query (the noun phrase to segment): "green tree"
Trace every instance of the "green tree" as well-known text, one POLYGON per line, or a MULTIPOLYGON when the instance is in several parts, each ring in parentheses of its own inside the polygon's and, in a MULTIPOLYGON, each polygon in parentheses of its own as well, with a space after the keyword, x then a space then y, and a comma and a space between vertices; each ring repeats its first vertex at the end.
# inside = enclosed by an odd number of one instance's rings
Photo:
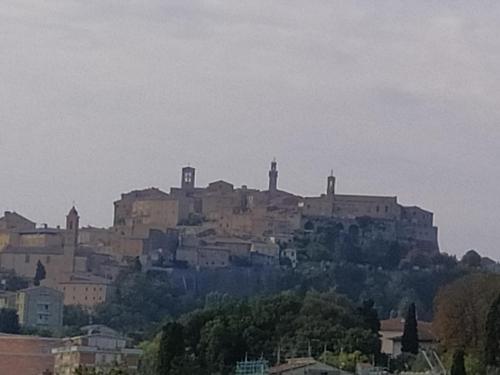
POLYGON ((418 354, 419 348, 418 329, 417 325, 416 312, 416 308, 414 303, 411 303, 409 306, 407 315, 405 320, 403 336, 402 337, 402 352, 405 353, 418 354))
POLYGON ((25 278, 17 276, 15 273, 11 273, 6 277, 5 282, 5 289, 8 291, 16 291, 30 287, 29 286, 29 282, 25 278))
POLYGON ((373 300, 369 299, 363 301, 362 305, 357 309, 358 313, 362 318, 364 327, 368 329, 374 333, 378 334, 380 330, 380 321, 378 317, 378 313, 374 306, 375 304, 373 300))
POLYGON ((466 373, 464 359, 465 354, 463 350, 459 349, 454 352, 452 364, 450 372, 450 375, 466 375, 466 373))
POLYGON ((470 250, 461 258, 461 263, 468 267, 477 268, 481 266, 481 261, 482 259, 479 253, 478 253, 474 250, 470 250))
POLYGON ((15 309, 2 308, 0 311, 0 332, 12 334, 18 334, 20 331, 20 327, 17 312, 15 309))
POLYGON ((486 337, 484 347, 485 365, 489 367, 499 367, 500 363, 500 294, 493 302, 490 308, 486 319, 485 332, 486 337))
POLYGON ((34 278, 34 285, 39 287, 41 280, 44 280, 46 277, 46 270, 44 266, 40 260, 38 260, 36 268, 36 270, 34 278))
POLYGON ((159 333, 151 340, 140 343, 139 348, 144 351, 141 357, 141 363, 139 373, 141 375, 157 375, 158 362, 159 352, 159 348, 161 336, 161 333, 159 333))
POLYGON ((81 327, 90 324, 91 316, 88 310, 78 305, 70 305, 64 306, 63 313, 63 325, 66 326, 81 327))
POLYGON ((153 329, 156 330, 159 325, 164 322, 166 317, 178 314, 180 309, 183 307, 182 301, 177 295, 168 278, 165 274, 135 273, 128 272, 120 276, 115 282, 116 288, 116 293, 107 301, 103 304, 97 306, 95 312, 95 319, 96 323, 103 324, 126 333, 134 333, 142 335, 153 329))
POLYGON ((458 349, 465 348, 467 353, 476 356, 481 352, 481 358, 485 347, 485 341, 486 323, 488 312, 493 302, 500 293, 500 275, 477 273, 473 273, 457 280, 441 288, 435 299, 435 314, 433 326, 443 347, 451 352, 458 349))
POLYGON ((180 324, 175 322, 166 324, 163 328, 159 346, 157 364, 158 362, 158 375, 171 375, 171 372, 177 365, 182 364, 182 360, 185 355, 185 350, 184 327, 180 324))

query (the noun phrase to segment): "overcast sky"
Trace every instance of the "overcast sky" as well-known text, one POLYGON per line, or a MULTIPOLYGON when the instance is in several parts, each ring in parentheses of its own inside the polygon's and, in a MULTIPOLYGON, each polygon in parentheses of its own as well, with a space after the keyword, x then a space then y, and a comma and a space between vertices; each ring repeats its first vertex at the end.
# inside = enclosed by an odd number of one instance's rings
POLYGON ((322 194, 331 168, 337 177, 339 193, 397 195, 402 204, 415 205, 434 211, 442 250, 460 255, 472 247, 499 260, 500 170, 500 2, 445 1, 397 1, 267 0, 210 1, 164 0, 4 0, 0 2, 0 210, 14 210, 40 223, 61 224, 72 203, 76 202, 84 224, 111 226, 114 200, 130 189, 156 186, 166 190, 180 181, 180 167, 189 163, 197 168, 197 183, 202 186, 217 178, 266 189, 269 163, 274 156, 278 160, 280 188, 304 195, 322 194))

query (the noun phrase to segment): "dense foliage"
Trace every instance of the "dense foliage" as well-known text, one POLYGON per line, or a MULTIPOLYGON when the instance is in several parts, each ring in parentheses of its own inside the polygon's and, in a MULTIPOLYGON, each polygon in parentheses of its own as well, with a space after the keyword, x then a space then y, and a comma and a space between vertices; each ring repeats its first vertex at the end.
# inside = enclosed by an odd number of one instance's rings
POLYGON ((122 369, 117 367, 115 368, 111 368, 107 370, 98 370, 94 368, 88 368, 82 367, 80 366, 79 368, 74 371, 74 375, 131 375, 133 374, 125 369, 122 369))
POLYGON ((195 302, 194 297, 184 295, 172 286, 167 274, 153 274, 137 272, 126 272, 116 282, 117 287, 109 301, 96 309, 95 319, 97 323, 102 323, 126 333, 140 337, 155 334, 161 323, 167 320, 169 316, 177 316, 181 313, 190 310, 195 302))
POLYGON ((444 357, 462 349, 465 355, 464 362, 468 374, 484 374, 488 366, 495 366, 498 353, 492 353, 490 349, 495 352, 496 328, 498 316, 495 302, 500 292, 500 275, 481 273, 477 272, 466 276, 442 288, 436 298, 436 313, 434 323, 434 327, 439 337, 441 347, 444 357))
POLYGON ((0 311, 0 332, 5 333, 14 334, 18 334, 20 331, 20 327, 17 312, 15 309, 3 308, 0 311))
POLYGON ((500 291, 500 275, 478 273, 474 273, 459 279, 441 289, 436 298, 436 313, 434 321, 434 326, 439 336, 442 345, 451 350, 467 348, 466 353, 477 353, 482 352, 485 343, 486 319, 490 307, 500 291))
POLYGON ((464 357, 465 355, 463 350, 459 349, 459 350, 455 351, 450 372, 450 375, 466 375, 465 364, 464 357))
POLYGON ((485 333, 486 335, 484 348, 485 360, 485 365, 489 367, 493 367, 497 368, 500 367, 500 293, 492 304, 488 312, 486 320, 485 333))
POLYGON ((158 369, 160 374, 188 373, 185 366, 199 374, 208 374, 215 373, 228 374, 238 360, 242 360, 247 356, 255 358, 263 356, 272 361, 276 361, 278 350, 283 357, 293 355, 308 355, 319 356, 326 350, 335 355, 342 353, 358 353, 370 358, 379 353, 380 345, 378 334, 373 332, 374 320, 373 312, 365 307, 357 309, 347 299, 332 292, 324 293, 310 292, 303 295, 296 293, 285 293, 269 297, 254 298, 247 301, 226 299, 222 295, 212 299, 205 308, 197 310, 185 315, 176 322, 167 324, 163 329, 159 347, 158 369))

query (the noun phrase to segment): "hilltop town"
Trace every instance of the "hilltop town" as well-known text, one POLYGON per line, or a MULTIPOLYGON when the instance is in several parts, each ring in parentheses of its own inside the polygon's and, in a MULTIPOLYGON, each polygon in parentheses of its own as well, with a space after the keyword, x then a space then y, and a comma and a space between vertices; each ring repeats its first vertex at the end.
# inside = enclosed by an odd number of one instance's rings
MULTIPOLYGON (((180 187, 172 187, 168 193, 153 187, 124 193, 114 204, 113 225, 108 228, 81 227, 79 213, 75 206, 68 211, 65 228, 42 226, 16 212, 6 212, 0 221, 0 371, 21 370, 20 374, 86 374, 85 367, 113 371, 118 363, 123 374, 156 374, 162 359, 172 355, 164 351, 157 340, 174 340, 172 345, 180 345, 176 360, 184 373, 229 373, 259 367, 262 374, 287 373, 297 368, 325 370, 328 374, 344 370, 354 371, 357 365, 370 367, 368 357, 375 356, 377 364, 396 364, 403 351, 401 338, 406 328, 400 318, 419 314, 419 345, 424 350, 435 351, 438 336, 431 322, 438 300, 438 320, 447 315, 448 297, 436 293, 438 289, 453 281, 461 288, 461 276, 474 276, 478 270, 498 272, 496 263, 470 250, 459 263, 456 258, 440 252, 433 213, 416 206, 403 206, 396 197, 337 194, 333 173, 326 177, 325 192, 318 196, 301 196, 278 188, 278 164, 272 160, 267 190, 234 185, 225 181, 215 181, 202 188, 196 185, 196 170, 192 167, 182 167, 180 187), (243 343, 241 347, 221 343, 217 350, 223 356, 206 360, 210 349, 203 342, 236 336, 243 343), (245 353, 270 359, 276 366, 268 368, 268 360, 238 362, 245 353), (346 358, 339 348, 350 347, 346 358), (22 364, 10 361, 14 357, 23 358, 22 364), (310 331, 311 325, 319 324, 321 329, 310 331), (246 330, 261 326, 257 331, 250 334, 246 330), (284 336, 289 344, 281 347, 284 336), (327 333, 332 325, 338 331, 327 333), (215 332, 209 327, 221 325, 215 332)), ((484 276, 484 283, 497 282, 484 276)))
MULTIPOLYGON (((14 212, 6 212, 0 220, 0 309, 0 332, 18 333, 17 323, 25 331, 60 337, 70 328, 82 334, 64 339, 23 336, 0 336, 0 343, 8 354, 14 341, 24 354, 51 351, 37 360, 27 359, 26 364, 60 374, 72 373, 83 364, 97 366, 101 353, 107 353, 108 364, 119 359, 126 362, 133 373, 138 367, 141 350, 134 349, 122 334, 138 334, 145 339, 143 331, 157 325, 165 313, 174 311, 168 301, 169 294, 178 300, 178 313, 189 311, 189 303, 183 306, 183 296, 195 303, 199 297, 209 297, 213 291, 238 296, 251 296, 260 292, 276 293, 298 285, 305 287, 308 268, 324 274, 328 284, 335 283, 325 265, 330 262, 348 270, 350 264, 391 269, 404 268, 406 259, 422 256, 428 259, 440 256, 437 229, 433 223, 433 213, 415 206, 402 206, 396 197, 337 194, 333 174, 326 177, 325 192, 319 196, 305 197, 279 189, 277 161, 272 161, 269 172, 269 184, 266 190, 234 185, 222 180, 211 182, 205 187, 196 186, 196 170, 192 167, 182 167, 180 187, 172 187, 168 193, 153 187, 124 193, 114 204, 114 223, 110 228, 80 227, 80 215, 74 206, 68 211, 65 228, 36 225, 35 220, 14 212), (91 345, 95 354, 90 361, 72 359, 72 351, 84 353, 91 345), (127 299, 127 293, 141 296, 145 304, 159 304, 146 313, 137 298, 127 299), (301 269, 303 264, 306 271, 297 271, 292 284, 283 284, 287 272, 301 269), (118 347, 111 352, 105 348, 110 339, 118 347), (92 324, 94 318, 114 327, 92 324), (18 315, 13 329, 10 314, 18 315)), ((0 365, 5 366, 7 356, 0 355, 0 365)), ((340 279, 339 288, 348 284, 340 279)))
POLYGON ((439 253, 437 229, 433 224, 433 213, 415 206, 404 206, 398 203, 397 197, 352 195, 338 194, 335 189, 335 176, 326 177, 325 193, 315 197, 304 197, 279 189, 277 162, 273 160, 269 172, 269 186, 265 191, 243 186, 237 188, 229 182, 219 180, 202 187, 196 186, 196 169, 191 167, 182 168, 180 187, 172 187, 168 193, 154 187, 125 193, 114 204, 113 226, 109 228, 79 227, 80 216, 74 206, 67 215, 65 228, 36 227, 35 222, 14 212, 6 212, 0 220, 0 266, 3 271, 13 271, 17 276, 34 278, 38 263, 42 265, 46 274, 44 284, 65 292, 64 303, 91 306, 105 301, 108 287, 122 268, 137 259, 143 267, 202 268, 225 268, 240 264, 267 266, 280 265, 280 259, 286 258, 295 266, 298 258, 294 248, 294 237, 300 232, 311 232, 327 220, 334 220, 341 232, 352 233, 359 230, 361 218, 369 219, 373 229, 370 236, 405 245, 410 251, 431 254, 439 253))

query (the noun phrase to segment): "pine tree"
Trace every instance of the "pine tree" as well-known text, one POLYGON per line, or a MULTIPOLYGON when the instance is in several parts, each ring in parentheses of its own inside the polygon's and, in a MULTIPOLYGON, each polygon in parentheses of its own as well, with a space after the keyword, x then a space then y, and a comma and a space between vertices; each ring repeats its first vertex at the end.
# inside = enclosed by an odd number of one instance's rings
POLYGON ((184 327, 178 323, 169 323, 164 326, 161 337, 158 355, 158 375, 170 375, 178 360, 184 356, 185 352, 184 331, 184 327))
POLYGON ((454 352, 452 366, 451 368, 450 375, 466 375, 464 360, 464 351, 460 349, 454 352))
POLYGON ((404 330, 402 338, 402 352, 405 353, 418 354, 419 350, 419 346, 418 331, 416 315, 416 308, 414 303, 411 303, 409 306, 407 315, 404 326, 404 330))
POLYGON ((41 280, 44 280, 46 277, 46 271, 44 266, 41 262, 40 259, 37 263, 36 272, 35 271, 34 281, 34 285, 39 287, 41 280))
POLYGON ((485 337, 486 335, 484 351, 485 359, 485 365, 489 367, 499 367, 500 363, 500 298, 500 294, 492 304, 487 315, 485 337))

